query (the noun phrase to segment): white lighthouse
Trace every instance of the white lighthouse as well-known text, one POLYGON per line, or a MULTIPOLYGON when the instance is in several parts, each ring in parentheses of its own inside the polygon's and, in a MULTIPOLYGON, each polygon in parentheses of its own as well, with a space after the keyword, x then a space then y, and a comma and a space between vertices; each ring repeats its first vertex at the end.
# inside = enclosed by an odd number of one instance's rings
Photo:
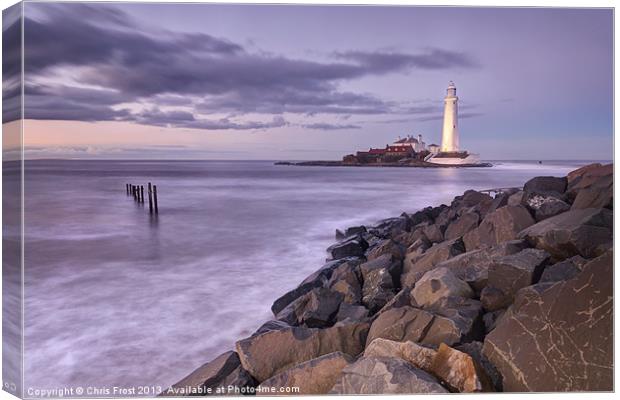
POLYGON ((446 97, 444 99, 444 110, 442 134, 441 151, 444 152, 459 152, 458 112, 458 98, 456 95, 456 88, 453 82, 450 81, 447 91, 446 97))
POLYGON ((447 89, 447 93, 444 99, 444 110, 441 147, 439 152, 431 152, 424 160, 431 163, 452 166, 473 166, 480 165, 480 156, 460 149, 460 142, 458 124, 458 98, 456 95, 456 88, 453 82, 450 81, 447 89))

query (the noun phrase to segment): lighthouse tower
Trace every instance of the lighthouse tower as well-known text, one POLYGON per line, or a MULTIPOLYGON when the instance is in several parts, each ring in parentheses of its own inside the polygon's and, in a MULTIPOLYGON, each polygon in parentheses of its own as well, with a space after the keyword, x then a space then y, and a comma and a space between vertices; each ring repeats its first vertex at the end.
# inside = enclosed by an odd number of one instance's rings
POLYGON ((456 88, 453 82, 451 80, 447 89, 447 94, 444 100, 444 112, 442 133, 441 152, 459 152, 458 112, 458 98, 456 95, 456 88))

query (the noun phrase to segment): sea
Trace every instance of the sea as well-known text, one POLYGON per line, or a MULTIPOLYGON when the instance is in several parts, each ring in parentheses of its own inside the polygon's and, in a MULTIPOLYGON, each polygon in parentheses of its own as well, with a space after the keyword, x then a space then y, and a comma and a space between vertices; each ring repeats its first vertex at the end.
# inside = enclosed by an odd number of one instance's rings
POLYGON ((235 341, 248 336, 271 317, 270 308, 272 302, 325 263, 326 248, 335 241, 335 230, 413 212, 430 205, 448 204, 465 190, 520 186, 530 178, 543 175, 562 176, 588 161, 494 162, 492 168, 402 168, 283 166, 269 161, 107 161, 35 160, 26 162, 25 175, 24 366, 25 388, 104 387, 169 386, 221 353, 234 348, 235 341), (126 183, 146 186, 149 181, 157 186, 159 215, 149 214, 148 202, 136 203, 126 192, 126 183))

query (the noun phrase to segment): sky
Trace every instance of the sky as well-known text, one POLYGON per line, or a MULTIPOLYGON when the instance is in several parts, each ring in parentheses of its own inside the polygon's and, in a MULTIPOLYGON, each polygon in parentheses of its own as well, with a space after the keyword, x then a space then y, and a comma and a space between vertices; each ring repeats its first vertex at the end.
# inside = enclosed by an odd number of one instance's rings
MULTIPOLYGON (((462 148, 489 160, 546 159, 613 159, 613 13, 611 9, 507 8, 181 4, 24 3, 24 149, 27 158, 210 159, 328 160, 371 147, 382 147, 401 136, 420 133, 426 142, 440 144, 443 98, 449 81, 455 81, 459 98, 459 126, 462 148)), ((14 130, 20 116, 19 11, 12 9, 3 11, 3 125, 14 130)))

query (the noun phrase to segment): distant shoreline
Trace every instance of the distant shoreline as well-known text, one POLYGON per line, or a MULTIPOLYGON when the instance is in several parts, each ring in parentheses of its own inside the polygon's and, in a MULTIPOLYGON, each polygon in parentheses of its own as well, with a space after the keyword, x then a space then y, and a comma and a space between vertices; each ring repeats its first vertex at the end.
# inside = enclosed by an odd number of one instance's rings
POLYGON ((453 165, 448 165, 436 164, 418 160, 412 160, 406 163, 345 163, 341 161, 309 161, 297 162, 279 161, 274 163, 274 165, 303 166, 343 167, 386 167, 409 168, 469 168, 492 167, 494 164, 488 163, 453 165))

